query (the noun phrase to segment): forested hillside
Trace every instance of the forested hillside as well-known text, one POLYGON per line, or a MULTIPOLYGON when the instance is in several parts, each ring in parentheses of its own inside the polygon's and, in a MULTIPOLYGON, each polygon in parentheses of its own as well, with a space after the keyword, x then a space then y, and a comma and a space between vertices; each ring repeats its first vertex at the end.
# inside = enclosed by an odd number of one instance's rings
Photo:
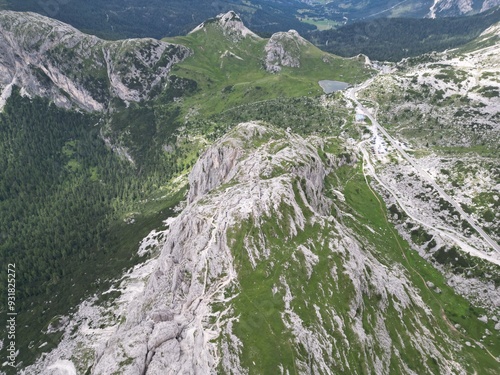
POLYGON ((361 53, 366 55, 375 60, 398 61, 405 57, 415 56, 432 51, 442 51, 462 45, 476 38, 487 28, 500 20, 500 8, 474 16, 431 19, 390 18, 350 24, 334 30, 316 31, 307 36, 311 41, 324 50, 345 57, 355 56, 361 53))
MULTIPOLYGON (((123 268, 131 265, 139 241, 168 215, 166 209, 176 201, 155 194, 160 184, 165 184, 179 167, 175 164, 175 151, 170 159, 148 158, 148 168, 138 156, 135 165, 121 158, 104 144, 101 134, 103 117, 63 110, 42 99, 21 97, 16 88, 0 116, 0 168, 2 175, 0 182, 0 264, 15 263, 18 270, 16 290, 17 308, 19 312, 18 335, 26 343, 36 339, 47 326, 52 316, 66 311, 83 297, 105 286, 104 279, 116 277, 123 268), (154 206, 147 203, 149 198, 154 200, 154 206)), ((145 133, 137 143, 149 144, 152 151, 155 134, 145 133)), ((2 306, 6 306, 4 289, 7 275, 1 272, 2 306)), ((36 348, 21 351, 20 360, 29 360, 36 348)), ((139 120, 128 122, 128 126, 144 131, 139 120)), ((134 155, 139 156, 141 150, 135 150, 134 155)))

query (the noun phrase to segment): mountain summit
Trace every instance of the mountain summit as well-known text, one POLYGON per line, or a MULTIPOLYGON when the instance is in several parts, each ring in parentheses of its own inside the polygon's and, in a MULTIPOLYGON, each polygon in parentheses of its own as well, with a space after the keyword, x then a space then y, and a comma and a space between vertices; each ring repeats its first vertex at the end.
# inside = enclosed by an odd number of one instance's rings
POLYGON ((220 14, 216 17, 212 19, 206 21, 202 23, 192 30, 189 34, 195 33, 199 31, 204 29, 208 24, 214 24, 221 29, 224 35, 236 41, 246 37, 250 37, 260 39, 258 36, 246 27, 240 17, 233 11, 228 11, 230 12, 220 14))
POLYGON ((266 56, 265 59, 265 66, 267 71, 274 72, 280 71, 282 67, 300 67, 300 58, 303 52, 302 50, 310 43, 300 36, 298 32, 294 30, 276 33, 272 35, 265 47, 266 56))

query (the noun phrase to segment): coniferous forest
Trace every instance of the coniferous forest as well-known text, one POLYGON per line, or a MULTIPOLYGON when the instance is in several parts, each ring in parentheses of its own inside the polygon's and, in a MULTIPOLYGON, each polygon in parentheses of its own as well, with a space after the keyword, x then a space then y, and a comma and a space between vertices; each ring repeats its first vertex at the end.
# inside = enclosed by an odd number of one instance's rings
MULTIPOLYGON (((28 342, 46 329, 53 314, 67 312, 68 306, 74 306, 83 298, 105 287, 114 276, 137 260, 137 245, 152 227, 158 227, 168 214, 168 209, 182 196, 155 201, 154 208, 148 211, 147 201, 161 184, 169 180, 173 173, 184 167, 175 165, 175 151, 170 159, 156 157, 149 159, 148 168, 141 164, 141 158, 133 165, 105 145, 102 134, 104 118, 59 108, 43 99, 22 97, 16 88, 0 116, 0 168, 2 175, 0 182, 0 265, 14 263, 18 271, 16 277, 16 308, 19 313, 18 336, 28 342), (141 206, 141 213, 127 223, 126 215, 141 206)), ((137 147, 135 155, 155 149, 154 133, 143 134, 142 147, 137 147)), ((4 303, 7 272, 1 272, 1 289, 2 307, 4 303)), ((30 351, 22 350, 19 360, 30 360, 30 351)))
POLYGON ((308 39, 323 50, 342 56, 349 57, 364 54, 375 60, 396 62, 406 57, 411 57, 434 51, 442 51, 462 45, 476 38, 491 25, 500 21, 500 9, 498 8, 472 16, 431 19, 397 18, 386 18, 349 24, 334 30, 315 31, 307 35, 308 39))

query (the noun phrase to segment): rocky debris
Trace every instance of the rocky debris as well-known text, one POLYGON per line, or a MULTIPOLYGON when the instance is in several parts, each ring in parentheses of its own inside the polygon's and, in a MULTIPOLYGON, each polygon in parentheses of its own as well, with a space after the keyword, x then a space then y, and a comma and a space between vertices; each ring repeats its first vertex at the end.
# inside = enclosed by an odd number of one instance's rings
MULTIPOLYGON (((405 213, 393 219, 401 236, 411 243, 421 256, 430 262, 446 276, 447 283, 457 293, 465 297, 474 304, 485 308, 492 312, 498 311, 500 304, 500 289, 492 280, 497 277, 500 263, 500 256, 489 247, 484 241, 471 233, 464 236, 467 232, 463 229, 458 215, 450 213, 430 186, 424 183, 413 173, 413 169, 405 167, 401 162, 397 166, 388 164, 378 170, 378 177, 384 186, 374 185, 384 199, 388 207, 392 205, 398 206, 405 213), (454 265, 458 258, 449 259, 446 263, 442 257, 443 251, 447 252, 451 247, 459 251, 460 257, 468 257, 478 264, 471 268, 457 269, 454 265), (481 269, 484 273, 480 279, 477 272, 472 273, 471 269, 481 269)), ((420 160, 421 165, 428 167, 432 175, 433 167, 442 163, 435 155, 426 157, 420 160)), ((461 192, 465 194, 468 190, 467 183, 462 181, 461 192)), ((426 285, 436 293, 441 293, 441 289, 426 285)), ((461 202, 461 195, 454 194, 456 201, 461 202)), ((473 169, 479 169, 474 164, 469 162, 473 169)), ((445 186, 439 181, 441 186, 445 186)))
MULTIPOLYGON (((379 75, 363 94, 378 103, 378 117, 382 124, 396 124, 390 131, 413 150, 424 151, 425 155, 416 158, 418 165, 459 204, 466 208, 472 218, 478 225, 491 232, 491 238, 498 242, 498 222, 495 215, 495 198, 499 192, 497 158, 474 153, 474 146, 494 150, 500 139, 500 128, 497 120, 499 104, 500 82, 498 76, 500 49, 497 39, 499 23, 482 33, 478 39, 459 49, 442 53, 435 53, 397 63, 398 70, 389 75, 379 75), (463 151, 443 153, 438 147, 463 147, 463 151)), ((377 169, 377 176, 382 186, 376 185, 389 208, 392 204, 403 212, 393 219, 401 235, 414 244, 420 255, 432 262, 446 276, 448 284, 459 294, 478 305, 493 311, 498 310, 500 290, 492 281, 498 274, 500 255, 472 229, 467 226, 459 212, 443 200, 436 190, 415 173, 415 169, 399 158, 397 163, 391 162, 380 163, 377 169), (465 253, 464 257, 478 263, 473 268, 484 270, 483 277, 469 268, 458 270, 453 264, 458 258, 436 261, 444 251, 453 247, 465 253)), ((389 149, 389 156, 398 158, 394 151, 389 149)))
POLYGON ((148 97, 153 89, 167 76, 173 64, 181 61, 191 53, 188 48, 152 39, 136 39, 109 42, 90 35, 85 34, 66 24, 34 13, 22 13, 7 11, 1 11, 0 19, 0 105, 4 105, 14 85, 22 87, 24 94, 46 97, 63 108, 77 107, 87 111, 100 111, 106 108, 112 98, 118 98, 125 102, 137 102, 148 97))
POLYGON ((300 67, 300 57, 302 48, 307 45, 308 42, 297 33, 294 29, 287 32, 279 32, 272 35, 265 47, 265 69, 269 72, 275 73, 281 71, 282 67, 291 67, 295 68, 300 67))
MULTIPOLYGON (((458 294, 462 295, 477 305, 486 307, 489 311, 500 312, 500 287, 496 286, 493 282, 485 282, 484 280, 480 280, 476 278, 468 278, 462 275, 450 274, 452 275, 447 275, 447 284, 451 286, 458 294)), ((446 274, 446 269, 441 271, 446 274)))
POLYGON ((485 315, 478 317, 478 320, 484 323, 488 323, 488 317, 485 315))
POLYGON ((494 56, 487 53, 484 57, 468 55, 460 62, 464 64, 474 64, 474 60, 481 63, 474 67, 467 67, 458 64, 459 59, 444 60, 439 63, 425 64, 414 67, 406 74, 379 77, 373 89, 386 96, 383 100, 387 106, 382 114, 387 122, 395 121, 403 131, 397 133, 404 142, 411 141, 414 147, 421 147, 435 145, 446 147, 469 147, 475 144, 496 144, 500 139, 500 126, 496 118, 500 101, 497 96, 500 91, 500 82, 495 80, 494 56), (425 136, 415 137, 413 129, 424 129, 425 136), (426 120, 419 123, 410 123, 415 116, 426 120), (387 97, 392 99, 387 103, 387 97), (410 112, 413 116, 409 117, 410 112))

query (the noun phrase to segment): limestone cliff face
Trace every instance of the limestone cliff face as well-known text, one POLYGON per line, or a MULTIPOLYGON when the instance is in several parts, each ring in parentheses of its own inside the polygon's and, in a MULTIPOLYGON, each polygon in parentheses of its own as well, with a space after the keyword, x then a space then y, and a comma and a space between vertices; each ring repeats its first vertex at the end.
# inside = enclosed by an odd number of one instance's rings
POLYGON ((188 196, 188 203, 191 203, 211 190, 230 180, 234 175, 236 171, 234 167, 237 160, 241 155, 241 150, 231 147, 223 146, 218 149, 211 148, 207 151, 204 156, 194 167, 192 172, 189 177, 190 189, 188 196))
POLYGON ((153 89, 166 77, 173 64, 181 61, 191 53, 186 47, 166 43, 152 39, 136 39, 112 42, 102 40, 94 36, 84 34, 64 23, 32 13, 22 13, 2 11, 0 17, 0 88, 1 92, 0 107, 4 104, 13 85, 21 86, 26 94, 45 97, 55 102, 56 105, 67 108, 75 106, 88 111, 100 111, 107 107, 111 98, 118 98, 126 102, 136 102, 148 97, 153 89))
POLYGON ((190 188, 187 207, 171 226, 168 238, 159 257, 157 269, 153 272, 144 292, 127 314, 126 323, 119 328, 99 355, 92 373, 105 375, 117 371, 123 374, 145 373, 149 374, 168 373, 204 374, 214 373, 222 355, 236 363, 235 371, 239 368, 237 354, 231 350, 221 353, 219 347, 212 342, 224 332, 232 336, 227 326, 211 325, 207 323, 212 314, 211 305, 225 299, 224 294, 228 288, 238 286, 237 275, 227 237, 229 229, 243 220, 250 218, 257 220, 263 215, 269 215, 276 210, 282 201, 294 206, 297 230, 305 224, 303 214, 295 201, 295 195, 292 184, 292 176, 300 176, 308 181, 303 195, 310 198, 310 205, 316 210, 323 211, 329 206, 322 193, 325 170, 319 156, 298 137, 289 136, 290 148, 268 159, 269 154, 254 145, 280 135, 265 127, 250 122, 239 126, 202 155, 189 176, 190 188), (301 160, 304 165, 293 167, 288 175, 265 179, 280 162, 296 163, 301 160), (127 367, 120 364, 127 358, 133 359, 127 367), (234 186, 223 187, 229 183, 234 186))

